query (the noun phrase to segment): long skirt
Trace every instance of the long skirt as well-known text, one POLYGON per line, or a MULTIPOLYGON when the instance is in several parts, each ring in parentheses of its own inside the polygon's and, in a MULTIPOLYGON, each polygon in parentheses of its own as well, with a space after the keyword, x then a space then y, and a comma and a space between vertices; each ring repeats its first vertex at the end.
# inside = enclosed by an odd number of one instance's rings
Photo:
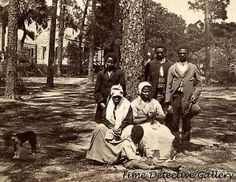
POLYGON ((171 157, 172 144, 174 139, 174 136, 169 129, 169 128, 164 125, 158 122, 154 124, 147 123, 141 124, 144 130, 144 135, 142 140, 146 147, 153 151, 157 151, 158 150, 160 155, 160 159, 167 159, 171 157))
POLYGON ((102 163, 106 163, 110 164, 115 163, 118 159, 122 150, 123 144, 122 146, 122 141, 123 140, 114 142, 112 141, 108 141, 105 139, 106 133, 108 130, 108 128, 103 124, 98 124, 95 128, 92 134, 92 138, 90 144, 90 146, 87 152, 86 157, 88 159, 94 160, 102 163))

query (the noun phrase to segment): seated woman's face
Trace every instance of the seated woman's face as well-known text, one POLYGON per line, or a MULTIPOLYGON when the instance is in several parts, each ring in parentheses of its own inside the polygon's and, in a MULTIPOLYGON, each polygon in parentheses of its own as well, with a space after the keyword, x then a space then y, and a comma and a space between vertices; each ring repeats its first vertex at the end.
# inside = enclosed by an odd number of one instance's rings
POLYGON ((142 100, 146 101, 150 101, 151 99, 151 87, 150 86, 146 86, 142 89, 141 96, 142 100))
POLYGON ((119 96, 116 96, 112 97, 112 99, 115 105, 118 104, 119 104, 119 103, 121 99, 121 97, 119 96))

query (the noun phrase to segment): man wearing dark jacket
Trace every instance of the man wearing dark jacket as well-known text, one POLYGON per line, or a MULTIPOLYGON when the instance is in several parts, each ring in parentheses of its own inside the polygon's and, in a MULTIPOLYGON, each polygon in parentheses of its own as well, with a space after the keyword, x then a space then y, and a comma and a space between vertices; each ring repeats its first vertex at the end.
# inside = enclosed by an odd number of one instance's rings
MULTIPOLYGON (((146 65, 145 72, 145 80, 149 82, 152 86, 152 92, 153 98, 157 99, 160 103, 161 104, 164 111, 166 110, 166 107, 164 103, 165 99, 165 92, 167 80, 168 71, 170 67, 173 63, 172 61, 166 59, 166 49, 165 47, 160 45, 156 47, 156 59, 153 60, 149 62, 150 63, 146 65)), ((166 116, 165 123, 167 127, 171 129, 172 117, 172 116, 169 112, 166 116)))
POLYGON ((146 65, 149 68, 146 68, 145 76, 145 80, 149 82, 152 86, 153 90, 152 89, 153 98, 156 98, 162 105, 164 101, 165 92, 165 88, 167 80, 168 71, 169 67, 174 63, 166 59, 166 48, 163 46, 158 46, 156 49, 156 59, 150 61, 150 63, 146 65))
POLYGON ((125 86, 125 79, 123 71, 115 67, 117 59, 114 53, 107 53, 104 59, 105 63, 105 68, 99 72, 97 73, 97 77, 94 92, 94 97, 97 104, 97 108, 95 116, 95 121, 99 123, 102 121, 103 117, 103 112, 106 106, 109 97, 111 86, 116 85, 120 84, 122 86, 124 93, 124 97, 126 93, 125 86))

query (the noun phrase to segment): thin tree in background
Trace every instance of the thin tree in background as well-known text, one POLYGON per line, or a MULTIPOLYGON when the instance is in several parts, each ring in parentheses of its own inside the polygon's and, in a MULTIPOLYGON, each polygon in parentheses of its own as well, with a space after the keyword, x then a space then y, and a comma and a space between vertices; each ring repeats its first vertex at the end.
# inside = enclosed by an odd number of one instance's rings
POLYGON ((41 1, 36 0, 32 0, 28 1, 24 0, 19 0, 19 11, 20 9, 18 16, 18 28, 24 32, 20 41, 20 50, 22 51, 24 48, 24 43, 27 37, 33 40, 34 40, 35 34, 35 32, 30 30, 30 28, 28 28, 30 24, 35 23, 36 27, 45 29, 47 27, 48 15, 48 11, 46 3, 46 0, 39 0, 41 1))
POLYGON ((206 72, 205 73, 206 77, 206 81, 207 83, 210 79, 211 73, 211 62, 210 64, 211 59, 210 48, 212 43, 211 42, 211 35, 210 24, 215 20, 225 20, 228 18, 227 15, 227 8, 230 3, 230 0, 196 0, 192 1, 188 1, 188 3, 190 7, 190 9, 196 10, 200 10, 204 12, 205 16, 205 68, 206 72))
MULTIPOLYGON (((39 0, 41 1, 36 0, 32 0, 28 1, 24 0, 18 0, 18 4, 19 8, 18 7, 17 23, 17 27, 18 29, 23 31, 22 38, 21 36, 19 47, 21 51, 24 49, 24 44, 27 37, 33 40, 34 40, 35 32, 30 29, 29 26, 34 23, 37 27, 37 31, 42 28, 45 29, 47 26, 48 15, 48 11, 46 3, 46 0, 39 0)), ((8 21, 9 17, 7 12, 9 8, 9 4, 7 4, 4 8, 4 12, 6 13, 2 15, 4 20, 6 21, 7 19, 6 26, 7 26, 8 21)))
POLYGON ((95 14, 96 4, 96 0, 92 0, 92 5, 91 26, 90 43, 89 53, 89 57, 88 72, 88 76, 89 82, 93 82, 93 64, 95 49, 95 29, 94 31, 95 23, 96 23, 95 20, 95 14))
POLYGON ((204 11, 205 17, 205 67, 207 71, 205 74, 206 78, 206 82, 208 83, 210 79, 211 71, 211 65, 210 60, 211 62, 210 49, 210 24, 209 9, 209 5, 208 0, 206 0, 205 3, 205 13, 204 11))
POLYGON ((17 15, 19 4, 18 5, 19 2, 15 0, 9 0, 9 15, 8 34, 7 53, 7 57, 6 76, 6 83, 5 94, 5 98, 10 99, 16 99, 17 97, 17 37, 18 39, 17 33, 18 29, 17 28, 17 15))
MULTIPOLYGON (((5 40, 6 28, 8 25, 8 8, 7 10, 6 6, 1 6, 0 4, 0 24, 2 27, 2 31, 0 31, 3 34, 1 35, 0 35, 2 38, 2 40, 0 40, 1 41, 0 43, 1 45, 0 50, 2 50, 3 56, 3 61, 5 56, 6 56, 5 45, 5 40)), ((1 55, 1 51, 0 53, 1 55)))
POLYGON ((52 5, 51 23, 50 32, 49 52, 48 64, 47 77, 47 81, 46 86, 47 88, 51 88, 54 87, 54 66, 55 48, 55 39, 56 25, 57 7, 58 0, 53 0, 52 5))
POLYGON ((115 34, 114 36, 113 51, 115 54, 117 58, 117 66, 119 66, 120 62, 120 49, 122 38, 122 24, 121 20, 120 5, 119 6, 120 0, 114 0, 114 17, 113 24, 114 34, 115 34))
POLYGON ((78 31, 80 31, 78 39, 79 43, 78 48, 79 46, 78 53, 78 59, 75 64, 75 75, 77 75, 77 71, 79 71, 79 74, 82 74, 83 70, 82 63, 82 43, 84 35, 85 22, 88 12, 88 8, 90 0, 86 0, 84 9, 82 18, 80 30, 78 31))
POLYGON ((141 80, 142 80, 144 63, 143 58, 144 31, 144 15, 143 17, 144 0, 121 0, 120 4, 122 9, 123 23, 123 33, 121 51, 122 68, 124 69, 127 85, 128 96, 132 99, 137 96, 137 87, 141 80))
POLYGON ((57 76, 61 76, 62 63, 63 55, 63 43, 65 27, 64 25, 65 9, 65 0, 60 0, 59 5, 60 5, 59 7, 60 11, 59 20, 59 25, 58 42, 58 59, 57 72, 57 76))

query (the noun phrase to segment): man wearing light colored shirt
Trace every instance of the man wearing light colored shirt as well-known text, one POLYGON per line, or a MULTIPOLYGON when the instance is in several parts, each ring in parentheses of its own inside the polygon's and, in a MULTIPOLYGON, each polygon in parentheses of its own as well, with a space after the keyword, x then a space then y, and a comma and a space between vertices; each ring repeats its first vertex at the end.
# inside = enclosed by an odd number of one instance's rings
POLYGON ((200 95, 201 91, 201 80, 200 73, 196 65, 189 63, 187 58, 188 54, 188 50, 185 46, 178 49, 179 61, 171 66, 169 69, 166 88, 166 94, 165 101, 167 105, 169 105, 167 111, 173 113, 173 123, 171 129, 172 132, 175 136, 174 145, 177 150, 181 149, 181 146, 186 147, 187 150, 190 143, 190 138, 191 126, 190 121, 191 115, 185 113, 193 103, 196 103, 196 101, 200 95), (180 138, 179 127, 180 119, 182 122, 182 136, 180 138))

